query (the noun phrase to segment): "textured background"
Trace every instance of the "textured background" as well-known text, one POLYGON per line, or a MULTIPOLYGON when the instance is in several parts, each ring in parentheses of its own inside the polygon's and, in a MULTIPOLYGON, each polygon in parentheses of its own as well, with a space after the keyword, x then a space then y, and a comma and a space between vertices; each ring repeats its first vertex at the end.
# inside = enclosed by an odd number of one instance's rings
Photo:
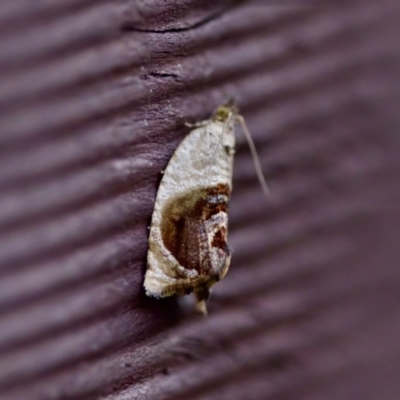
POLYGON ((365 399, 400 399, 400 244, 400 138, 399 134, 400 30, 400 3, 396 0, 340 1, 330 5, 278 2, 124 0, 116 1, 62 0, 0 0, 0 399, 93 399, 275 399, 365 399), (214 108, 232 96, 236 99, 255 139, 272 195, 270 201, 263 198, 244 139, 239 135, 230 218, 230 243, 235 252, 228 276, 216 286, 209 304, 209 317, 203 318, 175 299, 157 300, 146 298, 142 289, 149 225, 160 173, 188 130, 183 123, 207 118, 214 108))

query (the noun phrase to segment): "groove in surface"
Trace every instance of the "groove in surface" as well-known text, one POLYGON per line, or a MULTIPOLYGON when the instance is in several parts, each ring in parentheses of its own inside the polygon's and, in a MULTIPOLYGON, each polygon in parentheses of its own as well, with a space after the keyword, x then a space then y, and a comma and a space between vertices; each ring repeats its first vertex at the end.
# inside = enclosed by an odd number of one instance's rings
POLYGON ((0 6, 0 399, 240 399, 334 399, 340 387, 341 399, 352 399, 355 385, 369 400, 377 397, 367 377, 385 394, 400 392, 394 366, 399 353, 398 287, 399 162, 398 156, 399 54, 392 38, 398 36, 399 5, 393 0, 384 0, 378 8, 371 0, 316 6, 186 0, 180 3, 159 1, 82 2, 14 0, 0 6), (149 299, 141 286, 146 265, 147 235, 157 187, 170 156, 189 129, 184 124, 209 117, 214 107, 231 97, 236 99, 253 135, 273 197, 263 198, 244 139, 239 134, 228 233, 234 256, 229 274, 216 286, 209 303, 210 316, 202 319, 193 313, 190 299, 149 299))

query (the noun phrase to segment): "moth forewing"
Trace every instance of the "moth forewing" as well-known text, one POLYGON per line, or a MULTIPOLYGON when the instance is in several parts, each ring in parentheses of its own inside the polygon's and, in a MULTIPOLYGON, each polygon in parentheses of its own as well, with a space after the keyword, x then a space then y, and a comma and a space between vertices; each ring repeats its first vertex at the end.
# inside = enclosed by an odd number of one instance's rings
POLYGON ((159 298, 175 295, 183 295, 194 292, 197 303, 196 309, 206 314, 206 302, 211 287, 226 275, 230 262, 230 252, 227 242, 228 204, 232 188, 233 159, 235 142, 234 123, 235 108, 231 106, 221 106, 215 112, 211 120, 202 122, 189 133, 174 152, 164 172, 157 194, 150 230, 147 268, 144 284, 147 295, 159 298))

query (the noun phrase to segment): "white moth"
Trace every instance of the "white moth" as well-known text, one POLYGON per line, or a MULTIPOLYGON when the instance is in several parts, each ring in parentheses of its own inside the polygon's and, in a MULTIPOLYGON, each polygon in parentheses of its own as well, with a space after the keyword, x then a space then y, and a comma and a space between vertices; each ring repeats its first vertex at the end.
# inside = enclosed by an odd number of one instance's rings
POLYGON ((236 120, 240 122, 249 144, 261 184, 265 193, 268 191, 252 140, 244 123, 243 117, 237 114, 237 109, 231 102, 217 108, 211 119, 198 123, 177 148, 170 160, 162 178, 158 191, 150 229, 147 268, 144 284, 147 295, 158 298, 176 295, 180 296, 193 292, 196 298, 196 309, 204 314, 207 314, 206 303, 212 286, 224 277, 228 270, 231 258, 231 252, 227 242, 228 222, 228 204, 232 188, 232 180, 235 139, 234 125, 236 120))

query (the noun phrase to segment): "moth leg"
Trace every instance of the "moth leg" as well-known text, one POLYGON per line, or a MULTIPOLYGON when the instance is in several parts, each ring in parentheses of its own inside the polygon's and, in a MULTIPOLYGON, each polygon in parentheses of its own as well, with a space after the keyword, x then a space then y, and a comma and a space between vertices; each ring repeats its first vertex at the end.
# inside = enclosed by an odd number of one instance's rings
POLYGON ((196 298, 196 310, 204 315, 207 315, 207 309, 206 302, 209 297, 211 291, 207 288, 201 288, 203 289, 198 289, 194 291, 194 294, 196 298))

